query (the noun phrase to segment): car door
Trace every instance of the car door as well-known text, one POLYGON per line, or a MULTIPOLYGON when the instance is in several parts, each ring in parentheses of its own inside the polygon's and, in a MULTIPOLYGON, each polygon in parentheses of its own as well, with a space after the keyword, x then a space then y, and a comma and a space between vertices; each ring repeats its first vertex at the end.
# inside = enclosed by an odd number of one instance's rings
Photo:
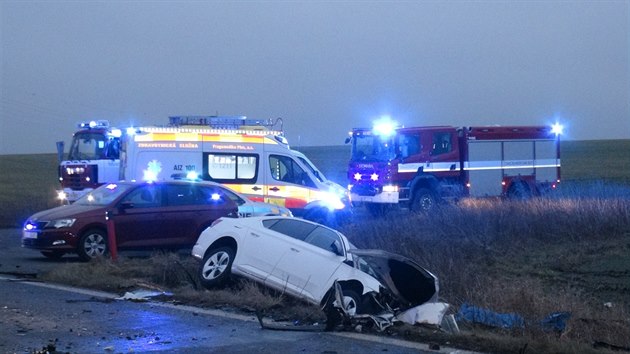
POLYGON ((130 190, 125 196, 123 196, 117 204, 114 213, 114 219, 118 247, 124 248, 143 247, 153 245, 154 240, 158 238, 160 234, 161 228, 160 208, 162 207, 162 192, 160 186, 153 184, 146 184, 130 190))
POLYGON ((286 279, 287 290, 295 296, 318 303, 332 285, 333 281, 332 277, 340 266, 344 266, 343 262, 346 260, 342 240, 336 232, 323 226, 316 226, 307 236, 305 240, 292 239, 288 252, 285 252, 277 264, 273 273, 277 278, 286 279))
MULTIPOLYGON (((287 219, 267 219, 262 221, 263 225, 259 227, 245 228, 243 241, 239 243, 239 248, 237 257, 239 257, 238 268, 242 271, 272 287, 282 290, 284 287, 282 277, 273 276, 274 269, 278 261, 282 258, 283 254, 289 251, 291 237, 268 228, 271 226, 278 223, 277 227, 282 228, 291 228, 291 222, 284 221, 287 219)), ((305 233, 309 230, 294 229, 295 234, 301 232, 305 233)))
POLYGON ((160 214, 162 226, 160 231, 159 242, 165 246, 187 247, 194 245, 201 231, 207 227, 215 220, 223 216, 228 216, 236 207, 235 203, 224 194, 222 188, 208 186, 192 183, 168 183, 163 186, 164 190, 165 202, 160 214))
POLYGON ((308 202, 311 190, 316 189, 317 185, 313 181, 309 175, 292 156, 276 154, 270 154, 268 157, 268 168, 265 188, 265 202, 287 207, 299 215, 308 202))

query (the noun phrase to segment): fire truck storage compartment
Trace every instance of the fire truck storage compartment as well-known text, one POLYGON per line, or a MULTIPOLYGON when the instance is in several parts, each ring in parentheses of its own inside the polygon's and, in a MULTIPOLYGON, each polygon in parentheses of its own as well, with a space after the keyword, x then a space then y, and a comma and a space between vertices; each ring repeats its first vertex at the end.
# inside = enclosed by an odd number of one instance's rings
POLYGON ((469 190, 470 196, 476 197, 491 196, 496 196, 502 194, 502 187, 501 183, 502 177, 502 171, 500 168, 502 157, 502 141, 469 141, 468 147, 469 159, 468 164, 470 189, 469 190))
POLYGON ((558 156, 558 144, 556 140, 537 140, 535 143, 535 155, 536 177, 537 181, 555 182, 558 178, 558 170, 560 163, 558 156))

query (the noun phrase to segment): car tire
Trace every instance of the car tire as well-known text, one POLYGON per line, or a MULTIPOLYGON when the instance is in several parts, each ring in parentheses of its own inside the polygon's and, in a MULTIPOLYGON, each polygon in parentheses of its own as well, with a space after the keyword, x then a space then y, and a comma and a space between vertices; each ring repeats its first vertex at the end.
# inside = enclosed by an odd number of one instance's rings
POLYGON ((105 256, 108 252, 108 243, 106 233, 102 230, 96 229, 92 229, 85 232, 81 237, 77 246, 77 253, 79 257, 82 261, 89 261, 97 257, 105 256))
POLYGON ((65 252, 59 251, 41 251, 41 254, 47 258, 49 259, 56 260, 60 259, 64 256, 65 252))
POLYGON ((360 295, 353 290, 347 289, 343 289, 343 296, 342 301, 344 302, 343 307, 344 311, 351 317, 357 314, 362 313, 362 304, 360 295))
POLYGON ((235 255, 235 251, 230 247, 219 247, 207 252, 199 268, 199 277, 202 285, 209 289, 222 285, 230 278, 232 265, 235 255))

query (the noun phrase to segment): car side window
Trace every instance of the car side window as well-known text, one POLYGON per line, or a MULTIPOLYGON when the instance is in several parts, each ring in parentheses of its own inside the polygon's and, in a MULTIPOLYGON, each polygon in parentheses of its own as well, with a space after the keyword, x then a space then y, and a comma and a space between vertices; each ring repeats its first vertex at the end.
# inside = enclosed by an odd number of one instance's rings
POLYGON ((433 134, 433 142, 431 155, 439 155, 447 153, 452 151, 452 147, 451 134, 447 132, 446 133, 442 132, 438 132, 433 134))
POLYGON ((142 208, 157 207, 161 206, 161 199, 160 187, 156 185, 145 185, 139 187, 132 191, 120 201, 123 203, 128 202, 132 203, 134 208, 142 208))
POLYGON ((295 219, 280 219, 275 222, 263 222, 264 226, 269 229, 283 234, 296 239, 304 241, 307 237, 317 226, 312 224, 295 219))
POLYGON ((319 226, 311 232, 305 241, 315 246, 331 252, 342 257, 344 254, 342 245, 341 240, 337 234, 333 231, 320 226, 319 226))
POLYGON ((170 206, 193 205, 204 204, 200 194, 197 189, 192 186, 188 185, 180 185, 176 184, 174 185, 166 185, 166 195, 169 207, 170 206))

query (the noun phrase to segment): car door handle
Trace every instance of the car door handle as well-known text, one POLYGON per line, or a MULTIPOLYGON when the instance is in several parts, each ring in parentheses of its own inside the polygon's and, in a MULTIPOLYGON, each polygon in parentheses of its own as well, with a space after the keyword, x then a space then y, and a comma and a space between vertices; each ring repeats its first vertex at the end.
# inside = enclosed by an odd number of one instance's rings
POLYGON ((261 189, 260 187, 256 186, 255 186, 251 188, 253 189, 251 190, 257 191, 261 189))
POLYGON ((289 249, 291 250, 298 253, 301 252, 297 249, 292 247, 289 249))
POLYGON ((261 236, 255 233, 249 233, 253 236, 255 237, 259 237, 261 236))
POLYGON ((269 190, 276 192, 280 190, 278 187, 271 187, 273 188, 269 188, 269 190))

